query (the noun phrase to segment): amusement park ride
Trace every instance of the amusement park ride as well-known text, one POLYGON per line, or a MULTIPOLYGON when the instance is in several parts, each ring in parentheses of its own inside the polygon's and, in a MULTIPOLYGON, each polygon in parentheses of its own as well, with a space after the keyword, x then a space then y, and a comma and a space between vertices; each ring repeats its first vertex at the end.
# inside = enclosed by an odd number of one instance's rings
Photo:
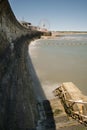
POLYGON ((76 120, 87 127, 87 96, 84 96, 81 92, 72 82, 67 82, 69 83, 64 83, 56 89, 53 91, 54 95, 58 97, 60 99, 63 106, 65 110, 65 111, 67 114, 69 116, 76 120))
POLYGON ((49 30, 50 26, 50 25, 47 19, 44 19, 40 20, 38 27, 39 32, 40 31, 47 32, 49 30))

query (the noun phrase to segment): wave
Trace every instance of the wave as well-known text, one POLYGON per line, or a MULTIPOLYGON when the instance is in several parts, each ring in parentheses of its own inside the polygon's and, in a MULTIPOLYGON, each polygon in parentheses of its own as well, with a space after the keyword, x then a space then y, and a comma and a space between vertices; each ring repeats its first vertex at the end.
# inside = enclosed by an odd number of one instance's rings
POLYGON ((51 47, 64 46, 86 46, 87 44, 87 37, 85 36, 73 36, 69 35, 71 36, 65 36, 60 38, 50 39, 40 39, 30 42, 32 43, 28 46, 33 49, 42 47, 46 47, 49 46, 47 47, 51 46, 49 47, 53 46, 51 47))
POLYGON ((43 44, 41 43, 34 43, 29 47, 34 48, 38 48, 48 46, 52 47, 51 46, 55 47, 58 46, 87 46, 87 42, 66 42, 68 43, 64 42, 53 42, 55 43, 49 42, 47 42, 43 44))

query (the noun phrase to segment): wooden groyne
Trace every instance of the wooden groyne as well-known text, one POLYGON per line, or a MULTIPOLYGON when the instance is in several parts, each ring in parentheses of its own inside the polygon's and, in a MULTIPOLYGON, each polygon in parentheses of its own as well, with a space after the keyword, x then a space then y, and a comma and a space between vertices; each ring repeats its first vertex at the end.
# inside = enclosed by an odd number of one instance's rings
POLYGON ((68 82, 64 83, 57 88, 53 91, 54 95, 58 97, 60 99, 63 106, 65 110, 65 111, 68 115, 82 124, 84 124, 87 128, 87 96, 83 95, 81 91, 71 82, 68 82))

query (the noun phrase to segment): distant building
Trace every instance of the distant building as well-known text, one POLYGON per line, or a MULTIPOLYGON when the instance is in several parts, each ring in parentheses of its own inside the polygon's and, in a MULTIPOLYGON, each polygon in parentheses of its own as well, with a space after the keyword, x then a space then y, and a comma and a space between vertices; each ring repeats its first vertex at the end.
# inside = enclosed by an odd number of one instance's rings
POLYGON ((24 27, 29 28, 32 24, 31 23, 23 21, 20 22, 24 27))
POLYGON ((40 28, 39 26, 38 31, 47 32, 49 31, 45 28, 40 28))
POLYGON ((38 30, 37 27, 38 26, 33 26, 31 23, 23 21, 19 22, 25 27, 28 29, 33 30, 38 30))

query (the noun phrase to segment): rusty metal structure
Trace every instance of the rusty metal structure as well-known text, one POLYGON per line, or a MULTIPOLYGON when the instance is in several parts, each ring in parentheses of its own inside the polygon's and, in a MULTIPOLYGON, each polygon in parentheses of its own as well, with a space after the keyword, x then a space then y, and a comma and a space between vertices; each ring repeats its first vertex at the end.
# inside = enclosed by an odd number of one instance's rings
POLYGON ((54 95, 58 97, 61 101, 62 104, 64 108, 66 113, 67 113, 67 115, 78 121, 80 123, 87 127, 87 96, 84 96, 78 88, 71 82, 66 82, 68 83, 64 83, 57 88, 53 91, 54 95))

